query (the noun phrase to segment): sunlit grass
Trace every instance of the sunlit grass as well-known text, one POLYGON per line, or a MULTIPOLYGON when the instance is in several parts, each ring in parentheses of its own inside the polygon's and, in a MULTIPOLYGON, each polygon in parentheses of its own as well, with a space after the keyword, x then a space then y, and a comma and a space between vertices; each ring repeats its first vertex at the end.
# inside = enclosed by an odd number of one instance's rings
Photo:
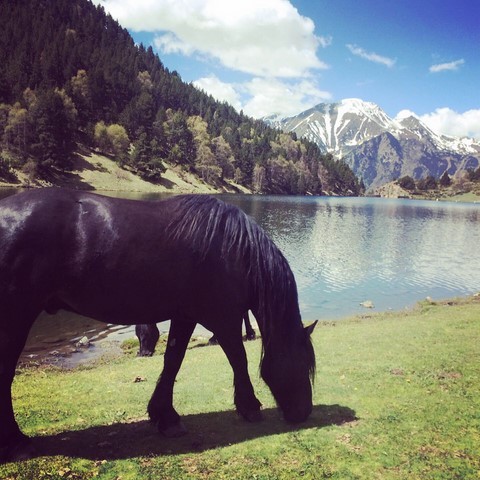
POLYGON ((283 422, 266 387, 258 377, 260 341, 246 343, 252 379, 258 396, 264 406, 265 421, 248 425, 233 412, 232 372, 221 349, 216 346, 189 349, 175 387, 175 405, 191 433, 177 440, 160 437, 147 421, 146 406, 162 366, 163 357, 137 358, 129 356, 88 368, 84 367, 69 371, 47 369, 21 370, 14 383, 14 403, 20 425, 27 434, 35 437, 42 456, 25 462, 0 466, 0 478, 23 479, 85 478, 116 479, 206 478, 285 479, 299 478, 372 479, 480 479, 480 298, 446 303, 424 303, 412 312, 389 313, 320 324, 313 335, 317 356, 318 373, 314 396, 315 409, 310 419, 297 428, 283 422))

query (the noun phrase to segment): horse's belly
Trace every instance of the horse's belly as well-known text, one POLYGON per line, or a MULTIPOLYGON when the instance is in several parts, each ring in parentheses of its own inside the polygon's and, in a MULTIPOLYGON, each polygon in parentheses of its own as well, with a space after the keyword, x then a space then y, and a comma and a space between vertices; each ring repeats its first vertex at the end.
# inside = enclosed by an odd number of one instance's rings
POLYGON ((180 316, 186 317, 199 322, 207 320, 210 315, 222 315, 233 310, 246 309, 246 277, 240 272, 227 268, 225 261, 218 256, 208 257, 199 264, 197 258, 184 250, 180 252, 160 248, 155 250, 155 254, 145 255, 141 261, 137 256, 134 263, 131 259, 122 265, 117 264, 117 268, 108 269, 98 266, 73 283, 63 295, 62 300, 79 313, 99 320, 117 324, 137 324, 158 322, 180 316))
POLYGON ((95 292, 84 292, 80 294, 65 296, 65 303, 75 312, 104 322, 116 324, 129 324, 156 323, 165 320, 171 319, 179 309, 178 300, 181 296, 169 289, 169 295, 162 294, 151 289, 140 291, 132 287, 131 289, 100 289, 95 292))

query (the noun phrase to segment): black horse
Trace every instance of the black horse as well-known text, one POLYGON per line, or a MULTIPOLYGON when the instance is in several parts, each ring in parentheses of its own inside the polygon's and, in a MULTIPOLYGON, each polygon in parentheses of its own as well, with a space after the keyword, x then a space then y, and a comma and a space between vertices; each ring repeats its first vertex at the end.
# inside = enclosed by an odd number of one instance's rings
MULTIPOLYGON (((160 335, 158 328, 156 324, 141 324, 135 326, 135 333, 139 340, 139 350, 137 355, 143 357, 148 357, 153 355, 160 335)), ((253 340, 256 338, 256 334, 251 324, 248 312, 246 312, 243 319, 244 321, 246 333, 245 340, 253 340)), ((214 345, 218 344, 218 340, 214 334, 209 340, 209 344, 214 345)))
POLYGON ((112 324, 152 324, 171 318, 171 324, 163 370, 148 406, 148 414, 160 431, 170 436, 183 433, 184 429, 172 403, 174 381, 183 360, 187 344, 197 321, 215 334, 234 371, 234 400, 238 413, 250 422, 260 420, 260 404, 256 397, 247 371, 247 360, 242 341, 242 316, 249 308, 256 317, 262 339, 261 376, 269 387, 286 421, 303 422, 312 411, 312 383, 315 367, 315 357, 310 338, 314 325, 304 328, 300 316, 295 279, 286 259, 258 225, 239 209, 209 196, 178 196, 159 202, 137 201, 110 198, 84 192, 49 188, 23 192, 0 200, 0 453, 5 457, 28 453, 28 438, 22 434, 14 418, 11 391, 16 365, 31 326, 41 311, 53 312, 64 309, 112 324))

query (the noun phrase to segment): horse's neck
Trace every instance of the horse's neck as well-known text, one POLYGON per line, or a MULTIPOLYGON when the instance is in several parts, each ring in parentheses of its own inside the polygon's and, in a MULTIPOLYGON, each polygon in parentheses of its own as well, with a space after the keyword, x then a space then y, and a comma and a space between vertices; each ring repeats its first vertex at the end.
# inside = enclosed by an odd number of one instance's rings
POLYGON ((303 326, 298 306, 298 300, 285 305, 285 308, 266 308, 260 311, 252 310, 255 316, 262 336, 268 343, 273 343, 278 346, 287 345, 299 335, 303 329, 303 326))

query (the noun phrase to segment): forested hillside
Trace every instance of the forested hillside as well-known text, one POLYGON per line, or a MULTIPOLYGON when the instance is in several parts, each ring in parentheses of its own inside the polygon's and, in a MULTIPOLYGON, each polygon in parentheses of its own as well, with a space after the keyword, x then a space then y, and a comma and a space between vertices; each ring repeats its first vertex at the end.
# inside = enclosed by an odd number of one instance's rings
POLYGON ((85 147, 106 153, 123 167, 152 182, 158 182, 168 165, 180 166, 216 186, 229 179, 261 193, 359 194, 358 181, 347 165, 321 153, 315 145, 269 127, 238 112, 182 80, 178 73, 169 71, 150 47, 136 46, 130 34, 100 8, 85 0, 0 0, 0 178, 13 180, 19 168, 31 178, 51 178, 53 174, 70 170, 77 152, 85 147))

